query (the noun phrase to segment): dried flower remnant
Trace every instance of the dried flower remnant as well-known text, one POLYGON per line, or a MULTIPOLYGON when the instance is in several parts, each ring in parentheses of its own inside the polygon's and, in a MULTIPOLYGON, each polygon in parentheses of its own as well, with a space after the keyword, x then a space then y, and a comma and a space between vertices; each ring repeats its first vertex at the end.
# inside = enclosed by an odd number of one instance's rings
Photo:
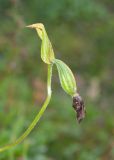
POLYGON ((73 97, 73 107, 77 113, 77 119, 79 123, 84 119, 85 115, 85 110, 84 103, 80 95, 79 94, 75 94, 77 95, 73 97))

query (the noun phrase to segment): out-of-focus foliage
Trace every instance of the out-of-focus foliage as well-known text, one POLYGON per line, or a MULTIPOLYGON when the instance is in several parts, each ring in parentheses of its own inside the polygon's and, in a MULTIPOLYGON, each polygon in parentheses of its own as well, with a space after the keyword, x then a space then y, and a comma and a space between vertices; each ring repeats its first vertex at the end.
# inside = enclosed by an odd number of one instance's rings
POLYGON ((41 43, 38 39, 35 31, 31 31, 24 28, 27 25, 38 22, 42 22, 45 26, 55 51, 58 58, 64 60, 70 67, 76 75, 77 83, 79 92, 84 98, 87 112, 85 120, 79 125, 76 121, 76 116, 72 107, 72 100, 61 89, 57 75, 57 71, 53 71, 53 93, 52 100, 38 126, 24 142, 24 143, 6 152, 0 154, 0 160, 51 160, 49 159, 58 160, 76 160, 114 160, 114 113, 113 109, 114 105, 114 100, 113 96, 114 90, 113 74, 114 74, 114 19, 114 0, 39 0, 0 0, 0 146, 1 146, 16 139, 28 126, 38 111, 45 97, 46 77, 46 67, 42 62, 40 58, 40 47, 41 43))

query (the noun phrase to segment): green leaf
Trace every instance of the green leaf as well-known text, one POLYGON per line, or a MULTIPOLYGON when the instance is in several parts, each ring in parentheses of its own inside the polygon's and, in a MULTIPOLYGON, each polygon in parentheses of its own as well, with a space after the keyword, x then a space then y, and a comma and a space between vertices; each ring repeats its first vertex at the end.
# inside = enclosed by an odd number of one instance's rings
POLYGON ((44 25, 41 23, 35 23, 37 24, 33 24, 26 27, 35 28, 38 34, 42 41, 41 48, 41 57, 44 62, 48 64, 51 64, 55 58, 54 56, 54 52, 50 41, 46 32, 44 25))
POLYGON ((70 68, 63 62, 61 60, 55 59, 54 62, 56 64, 59 75, 60 82, 62 87, 65 91, 67 93, 71 95, 72 96, 76 94, 76 82, 73 74, 70 68))

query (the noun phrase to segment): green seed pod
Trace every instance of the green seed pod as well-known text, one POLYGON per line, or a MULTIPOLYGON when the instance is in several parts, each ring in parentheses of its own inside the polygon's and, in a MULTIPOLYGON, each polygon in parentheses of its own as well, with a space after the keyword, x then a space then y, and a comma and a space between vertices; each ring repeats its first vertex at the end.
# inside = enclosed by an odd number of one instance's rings
POLYGON ((54 62, 56 64, 59 75, 60 82, 62 87, 65 91, 66 93, 72 96, 74 96, 76 92, 76 82, 72 72, 70 68, 63 62, 61 60, 55 59, 54 62))
POLYGON ((48 64, 51 64, 54 59, 55 59, 54 54, 54 52, 50 41, 46 32, 44 25, 41 23, 35 23, 37 24, 33 24, 26 27, 35 28, 38 34, 42 41, 41 48, 41 57, 44 62, 48 64))

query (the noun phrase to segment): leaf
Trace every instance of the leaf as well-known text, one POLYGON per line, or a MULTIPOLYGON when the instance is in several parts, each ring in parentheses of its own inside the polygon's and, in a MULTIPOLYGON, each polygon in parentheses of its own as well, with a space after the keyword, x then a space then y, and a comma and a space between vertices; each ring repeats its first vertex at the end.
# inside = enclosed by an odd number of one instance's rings
POLYGON ((73 74, 71 70, 63 61, 56 59, 54 61, 55 65, 56 64, 59 75, 60 82, 62 87, 65 91, 66 93, 71 95, 71 96, 75 95, 76 91, 76 82, 73 74))
POLYGON ((44 62, 48 64, 51 64, 55 58, 54 56, 54 52, 52 46, 52 45, 49 39, 44 26, 42 23, 35 23, 37 24, 33 24, 26 27, 35 28, 38 34, 42 41, 41 48, 41 57, 44 62))

